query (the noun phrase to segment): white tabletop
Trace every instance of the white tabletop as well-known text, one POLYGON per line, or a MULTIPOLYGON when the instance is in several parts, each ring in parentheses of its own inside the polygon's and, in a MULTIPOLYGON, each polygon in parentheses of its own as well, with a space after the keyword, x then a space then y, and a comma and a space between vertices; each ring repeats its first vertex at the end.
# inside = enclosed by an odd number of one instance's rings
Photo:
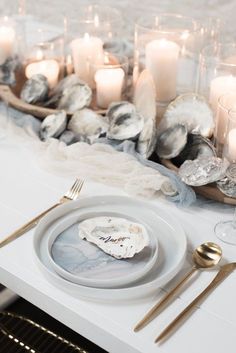
MULTIPOLYGON (((150 306, 160 298, 164 291, 158 292, 155 297, 132 303, 115 303, 109 304, 92 302, 73 297, 51 284, 40 271, 35 262, 34 257, 32 243, 34 232, 30 232, 0 250, 0 282, 14 291, 75 331, 79 333, 111 353, 123 352, 127 353, 148 352, 174 353, 178 352, 207 353, 210 346, 213 353, 235 353, 236 307, 235 303, 236 293, 236 272, 230 275, 173 336, 159 347, 153 343, 156 336, 209 282, 214 275, 214 271, 200 273, 196 280, 191 282, 186 291, 178 298, 156 319, 142 331, 134 334, 132 328, 150 306)), ((30 151, 6 138, 0 141, 0 216, 1 238, 59 199, 62 194, 71 186, 73 180, 49 174, 39 168, 30 151)), ((151 201, 158 204, 179 219, 187 234, 190 249, 205 241, 214 241, 222 245, 225 261, 236 261, 236 247, 224 244, 217 239, 214 234, 214 226, 218 221, 230 219, 233 214, 233 208, 225 205, 217 205, 211 202, 200 202, 195 206, 188 209, 180 209, 162 199, 151 201)), ((93 183, 86 183, 82 191, 82 195, 124 194, 121 190, 93 183)))

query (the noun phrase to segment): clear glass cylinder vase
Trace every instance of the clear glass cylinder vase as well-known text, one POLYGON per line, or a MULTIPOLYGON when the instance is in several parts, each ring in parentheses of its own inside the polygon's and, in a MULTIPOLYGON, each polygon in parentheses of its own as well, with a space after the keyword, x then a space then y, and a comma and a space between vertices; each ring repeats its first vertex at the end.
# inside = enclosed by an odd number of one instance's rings
MULTIPOLYGON (((225 158, 228 162, 232 164, 236 164, 236 93, 234 97, 235 98, 233 108, 228 111, 228 120, 226 133, 224 146, 223 153, 223 158, 225 158)), ((234 176, 236 183, 236 174, 234 176)), ((236 168, 233 170, 236 172, 236 168)))
POLYGON ((21 57, 21 49, 22 29, 20 25, 15 18, 5 15, 0 18, 0 84, 15 85, 16 79, 15 75, 17 70, 20 65, 21 57))
POLYGON ((134 64, 133 77, 134 83, 138 80, 139 75, 144 69, 148 69, 151 73, 155 82, 156 92, 156 100, 161 105, 166 105, 180 94, 187 92, 195 92, 197 79, 199 57, 199 53, 202 43, 202 35, 201 26, 198 22, 191 18, 175 14, 161 14, 159 15, 153 15, 140 19, 135 26, 135 41, 134 64))
POLYGON ((39 21, 35 23, 35 26, 25 32, 24 43, 24 50, 22 55, 21 65, 16 75, 17 81, 15 92, 18 96, 22 87, 26 80, 37 74, 43 74, 47 79, 50 89, 56 86, 60 79, 64 77, 65 69, 64 37, 63 35, 58 34, 54 30, 54 28, 46 27, 39 21))
POLYGON ((71 62, 73 67, 72 71, 74 71, 81 79, 89 84, 91 88, 95 87, 94 75, 95 73, 93 69, 94 65, 104 65, 104 46, 118 36, 122 27, 122 17, 120 12, 114 8, 107 7, 107 6, 91 5, 79 9, 78 13, 76 13, 76 17, 68 17, 67 22, 67 34, 66 38, 67 46, 67 62, 71 62))
POLYGON ((212 45, 206 46, 203 50, 201 54, 200 63, 200 75, 199 79, 198 92, 206 97, 216 115, 219 97, 228 92, 232 92, 236 91, 236 43, 231 43, 216 43, 212 45))
POLYGON ((222 157, 222 154, 224 146, 226 141, 228 125, 229 121, 229 112, 232 108, 236 107, 236 91, 234 92, 228 92, 219 97, 216 116, 215 125, 214 138, 218 157, 222 157))

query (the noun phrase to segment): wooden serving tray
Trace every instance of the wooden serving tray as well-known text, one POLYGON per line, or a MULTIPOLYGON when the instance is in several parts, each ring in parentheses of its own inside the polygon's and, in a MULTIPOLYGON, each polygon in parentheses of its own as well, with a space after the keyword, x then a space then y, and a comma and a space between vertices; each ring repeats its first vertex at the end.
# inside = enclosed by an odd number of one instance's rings
MULTIPOLYGON (((0 85, 0 99, 1 99, 7 103, 8 103, 10 107, 14 108, 24 113, 32 115, 42 120, 49 115, 52 114, 59 112, 59 111, 60 110, 47 108, 35 105, 29 104, 23 101, 19 98, 17 96, 8 85, 0 85)), ((107 110, 94 110, 99 114, 105 114, 107 110)), ((73 114, 67 113, 68 116, 71 116, 73 114)))
MULTIPOLYGON (((202 186, 192 187, 196 193, 209 199, 223 203, 231 205, 236 205, 236 198, 232 198, 225 195, 218 189, 214 183, 212 184, 202 186)), ((169 169, 178 172, 178 167, 177 167, 173 164, 171 160, 161 159, 161 163, 169 169)))

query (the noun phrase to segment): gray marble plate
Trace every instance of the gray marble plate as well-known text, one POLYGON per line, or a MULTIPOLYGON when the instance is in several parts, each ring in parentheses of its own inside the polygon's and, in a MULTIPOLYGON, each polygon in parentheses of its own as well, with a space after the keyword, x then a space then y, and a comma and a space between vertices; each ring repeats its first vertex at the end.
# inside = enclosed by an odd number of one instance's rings
POLYGON ((39 268, 47 280, 62 291, 70 294, 75 298, 81 297, 85 300, 90 300, 114 304, 114 302, 127 301, 132 303, 136 300, 156 295, 160 287, 163 286, 173 278, 179 271, 182 267, 185 259, 187 241, 185 233, 179 221, 168 212, 163 211, 163 205, 155 204, 128 197, 111 195, 109 196, 96 196, 83 198, 64 204, 52 211, 42 219, 36 227, 33 242, 33 249, 35 260, 39 268), (148 223, 158 239, 158 258, 151 270, 144 276, 134 283, 128 284, 118 288, 98 288, 81 285, 67 280, 58 274, 52 266, 48 256, 48 239, 61 223, 61 228, 60 233, 77 221, 70 220, 76 215, 78 215, 78 210, 84 214, 88 213, 88 208, 91 212, 91 206, 96 213, 99 207, 100 211, 106 211, 115 212, 121 214, 131 214, 132 217, 138 219, 140 223, 144 224, 148 223))
MULTIPOLYGON (((113 288, 129 284, 138 280, 142 277, 153 267, 157 260, 158 252, 158 238, 148 223, 142 224, 146 229, 149 236, 149 245, 132 258, 119 260, 107 254, 95 245, 80 238, 78 232, 78 226, 81 221, 90 218, 104 216, 109 216, 125 218, 131 221, 138 222, 134 217, 126 213, 109 212, 109 206, 105 212, 104 207, 99 212, 99 206, 97 206, 98 211, 88 212, 88 208, 85 213, 79 209, 72 217, 69 215, 62 220, 48 238, 48 256, 52 266, 57 273, 64 278, 75 283, 88 286, 100 288, 113 288)), ((91 208, 93 210, 94 204, 91 208)))

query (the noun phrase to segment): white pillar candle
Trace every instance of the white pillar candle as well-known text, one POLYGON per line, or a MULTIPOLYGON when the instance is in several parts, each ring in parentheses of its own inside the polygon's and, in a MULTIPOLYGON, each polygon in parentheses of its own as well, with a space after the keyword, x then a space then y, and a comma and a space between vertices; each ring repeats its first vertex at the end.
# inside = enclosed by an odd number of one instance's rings
POLYGON ((5 59, 13 54, 15 39, 15 32, 13 28, 9 26, 0 24, 0 60, 1 62, 7 60, 5 59))
POLYGON ((214 112, 216 113, 217 111, 218 101, 219 97, 226 93, 231 91, 234 92, 236 91, 236 77, 229 75, 225 76, 221 76, 217 77, 211 81, 210 86, 210 94, 209 101, 214 112))
POLYGON ((228 156, 229 160, 233 162, 236 161, 236 128, 233 129, 229 131, 228 140, 228 156))
POLYGON ((107 108, 111 102, 117 102, 121 100, 122 90, 124 79, 125 74, 122 68, 105 68, 104 69, 100 69, 96 72, 95 77, 96 87, 97 101, 97 105, 102 108, 107 108))
POLYGON ((32 77, 33 75, 40 74, 44 75, 47 79, 49 84, 49 88, 54 88, 58 81, 59 71, 59 63, 55 60, 51 59, 49 60, 43 60, 31 63, 26 66, 25 74, 28 79, 32 77))
POLYGON ((86 33, 84 37, 76 39, 71 42, 72 55, 75 73, 84 81, 88 83, 93 89, 95 85, 94 80, 94 75, 95 71, 94 67, 97 65, 102 65, 104 61, 103 43, 101 39, 97 37, 91 37, 86 33))
POLYGON ((163 39, 161 40, 154 40, 150 42, 146 45, 145 54, 146 67, 152 75, 155 83, 156 89, 156 96, 158 101, 163 102, 168 102, 172 100, 176 97, 177 75, 178 58, 179 56, 180 48, 175 42, 163 39))

